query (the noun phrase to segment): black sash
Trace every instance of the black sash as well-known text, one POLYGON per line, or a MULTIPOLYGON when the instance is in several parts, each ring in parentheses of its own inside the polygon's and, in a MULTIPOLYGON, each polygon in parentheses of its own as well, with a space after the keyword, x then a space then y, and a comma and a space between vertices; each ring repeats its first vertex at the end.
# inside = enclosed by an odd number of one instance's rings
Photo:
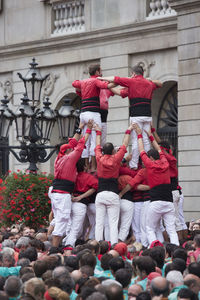
POLYGON ((100 102, 99 97, 93 97, 86 99, 82 99, 81 104, 81 112, 91 111, 92 112, 99 112, 100 110, 100 102))
POLYGON ((107 122, 108 110, 102 109, 100 109, 101 121, 102 122, 106 123, 107 122))
POLYGON ((178 178, 176 177, 171 177, 171 183, 172 191, 177 190, 178 182, 178 178))
POLYGON ((130 106, 129 107, 129 115, 130 117, 145 116, 151 117, 151 99, 143 98, 133 98, 129 99, 129 101, 130 106))
POLYGON ((58 190, 65 191, 71 193, 73 192, 74 188, 74 182, 68 180, 60 179, 54 179, 52 183, 53 187, 53 190, 58 190))
POLYGON ((172 192, 171 185, 172 184, 163 184, 156 186, 152 188, 149 192, 151 200, 151 202, 160 200, 162 201, 173 202, 172 192))
POLYGON ((98 178, 98 192, 107 191, 111 191, 117 194, 118 194, 118 182, 117 178, 98 178))

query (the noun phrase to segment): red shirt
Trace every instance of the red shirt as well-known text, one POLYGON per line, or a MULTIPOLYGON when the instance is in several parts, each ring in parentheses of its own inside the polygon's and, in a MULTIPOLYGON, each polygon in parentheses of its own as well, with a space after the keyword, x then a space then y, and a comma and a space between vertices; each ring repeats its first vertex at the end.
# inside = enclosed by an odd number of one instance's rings
POLYGON ((97 79, 98 76, 91 76, 90 78, 82 80, 75 80, 72 84, 72 86, 76 88, 81 90, 81 93, 82 99, 87 99, 93 97, 99 97, 100 91, 100 89, 107 89, 108 83, 109 82, 102 81, 97 79))
POLYGON ((147 178, 147 172, 146 168, 143 168, 139 170, 135 176, 128 181, 128 184, 134 189, 136 189, 139 184, 141 184, 148 185, 147 178))
POLYGON ((75 192, 77 191, 83 193, 87 192, 88 190, 92 188, 96 190, 98 189, 98 179, 92 175, 88 173, 84 172, 79 172, 77 176, 75 186, 75 192))
POLYGON ((165 156, 162 152, 159 153, 160 157, 160 159, 153 161, 148 157, 145 151, 144 151, 140 153, 141 158, 146 168, 147 172, 147 181, 150 188, 151 189, 156 186, 163 184, 170 184, 169 164, 165 156))
POLYGON ((101 89, 100 92, 100 109, 107 110, 108 110, 109 105, 108 103, 108 99, 111 97, 109 96, 114 96, 114 92, 113 94, 109 89, 101 89))
POLYGON ((168 153, 165 151, 163 151, 164 154, 169 164, 169 169, 170 177, 178 177, 177 161, 177 160, 172 154, 168 153))
POLYGON ((127 96, 130 98, 128 99, 137 98, 143 98, 152 99, 152 95, 154 90, 158 88, 158 86, 154 83, 146 79, 141 75, 137 75, 135 76, 130 78, 124 77, 119 77, 115 76, 114 79, 114 81, 115 83, 128 88, 128 91, 122 89, 120 93, 125 97, 127 96))
POLYGON ((77 169, 76 168, 76 164, 79 159, 80 158, 85 145, 85 137, 84 137, 80 139, 77 145, 72 152, 67 155, 65 155, 61 157, 58 156, 55 161, 54 166, 54 175, 55 179, 63 179, 75 182, 76 178, 77 169))
POLYGON ((102 153, 101 146, 99 145, 97 145, 95 149, 96 158, 97 164, 97 173, 98 177, 103 178, 118 178, 119 174, 120 164, 122 160, 125 153, 126 153, 126 149, 125 145, 122 145, 119 149, 116 154, 112 155, 103 155, 102 153))
POLYGON ((137 170, 133 170, 126 166, 120 166, 119 173, 119 175, 128 175, 132 177, 134 177, 137 173, 138 171, 137 170))

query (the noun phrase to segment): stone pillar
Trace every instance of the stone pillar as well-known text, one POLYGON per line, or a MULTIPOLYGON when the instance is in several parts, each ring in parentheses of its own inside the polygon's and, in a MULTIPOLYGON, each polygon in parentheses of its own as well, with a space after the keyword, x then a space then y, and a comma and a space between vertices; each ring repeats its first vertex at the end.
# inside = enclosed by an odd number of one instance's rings
POLYGON ((186 220, 199 219, 200 213, 200 51, 200 1, 196 0, 170 0, 169 3, 173 9, 177 10, 177 20, 178 64, 178 121, 178 141, 179 181, 182 187, 185 200, 184 206, 185 216, 186 220))

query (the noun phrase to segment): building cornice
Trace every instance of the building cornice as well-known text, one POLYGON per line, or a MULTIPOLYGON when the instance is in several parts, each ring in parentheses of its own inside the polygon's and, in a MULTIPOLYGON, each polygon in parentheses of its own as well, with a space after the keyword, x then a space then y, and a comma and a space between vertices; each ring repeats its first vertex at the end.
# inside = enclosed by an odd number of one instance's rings
POLYGON ((128 38, 137 39, 140 35, 144 36, 153 35, 156 33, 172 31, 177 29, 177 16, 167 18, 141 22, 128 24, 127 25, 103 29, 96 30, 70 35, 61 36, 53 37, 47 39, 37 40, 11 45, 4 46, 0 47, 0 59, 5 58, 9 58, 13 56, 30 55, 40 52, 40 53, 48 51, 51 49, 51 51, 58 50, 73 48, 81 48, 85 46, 102 44, 103 43, 108 43, 111 41, 120 40, 128 38))
POLYGON ((169 4, 171 7, 172 8, 176 10, 177 12, 195 8, 195 9, 199 7, 200 9, 200 1, 198 0, 168 0, 169 4))

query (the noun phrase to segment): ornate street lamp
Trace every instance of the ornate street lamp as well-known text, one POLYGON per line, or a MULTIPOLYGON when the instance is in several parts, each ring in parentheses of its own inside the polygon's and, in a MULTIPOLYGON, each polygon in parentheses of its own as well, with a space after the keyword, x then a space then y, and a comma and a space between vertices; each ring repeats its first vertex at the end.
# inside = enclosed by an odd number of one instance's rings
POLYGON ((24 78, 20 73, 18 73, 19 77, 23 80, 25 88, 25 93, 21 100, 22 102, 14 114, 9 107, 7 98, 1 100, 0 110, 0 151, 10 151, 20 163, 29 162, 30 164, 28 170, 31 172, 37 172, 37 168, 36 164, 39 162, 42 163, 47 162, 56 150, 59 145, 52 146, 46 145, 50 140, 52 134, 53 126, 57 123, 59 129, 60 137, 63 140, 73 135, 77 119, 79 115, 78 111, 73 108, 70 104, 71 99, 65 99, 64 104, 58 111, 50 109, 51 102, 49 102, 49 98, 46 98, 43 103, 43 107, 39 109, 41 91, 44 80, 50 75, 42 76, 37 68, 37 64, 34 58, 31 64, 30 62, 31 67, 24 78), (13 120, 15 121, 16 129, 16 139, 20 142, 20 146, 12 146, 4 145, 1 141, 8 139, 10 128, 13 120), (14 150, 20 149, 19 154, 14 150), (50 153, 46 153, 48 149, 50 153))
POLYGON ((79 111, 74 109, 70 104, 71 102, 71 100, 65 97, 63 106, 58 110, 58 115, 59 133, 59 137, 64 140, 65 140, 69 137, 73 136, 73 134, 77 119, 79 116, 79 111))

